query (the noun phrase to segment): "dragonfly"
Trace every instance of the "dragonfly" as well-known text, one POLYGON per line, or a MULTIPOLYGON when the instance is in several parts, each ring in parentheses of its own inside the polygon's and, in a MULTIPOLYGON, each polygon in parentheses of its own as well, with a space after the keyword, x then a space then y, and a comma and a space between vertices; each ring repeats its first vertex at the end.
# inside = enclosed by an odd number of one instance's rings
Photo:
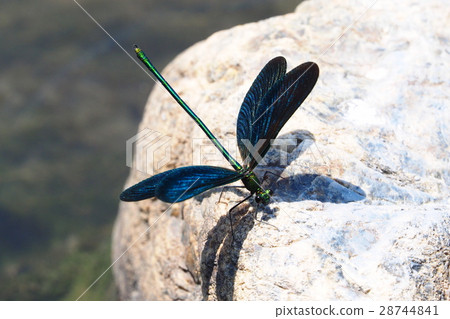
POLYGON ((136 44, 134 48, 138 58, 196 123, 232 166, 234 170, 220 167, 203 165, 180 167, 157 174, 138 183, 124 190, 119 196, 122 201, 132 202, 151 198, 155 198, 170 203, 175 203, 184 201, 213 188, 229 184, 241 180, 244 186, 251 194, 230 209, 229 213, 240 204, 254 195, 256 203, 268 204, 273 194, 272 190, 263 188, 259 179, 253 171, 258 164, 270 149, 271 143, 277 136, 281 129, 307 97, 315 85, 319 75, 319 66, 313 62, 303 63, 286 73, 287 64, 285 58, 280 56, 274 58, 267 63, 259 73, 245 96, 238 115, 236 132, 238 149, 245 165, 238 163, 221 144, 202 121, 181 98, 154 66, 143 51, 136 44))

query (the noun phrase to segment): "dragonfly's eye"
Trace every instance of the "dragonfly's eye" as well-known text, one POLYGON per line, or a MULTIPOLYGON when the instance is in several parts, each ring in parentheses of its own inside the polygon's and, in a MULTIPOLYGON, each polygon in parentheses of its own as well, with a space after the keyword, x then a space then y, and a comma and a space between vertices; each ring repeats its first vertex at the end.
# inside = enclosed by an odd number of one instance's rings
POLYGON ((271 197, 274 193, 270 188, 268 191, 268 193, 271 197))
POLYGON ((260 195, 256 195, 255 197, 255 201, 258 203, 260 203, 262 199, 260 195))

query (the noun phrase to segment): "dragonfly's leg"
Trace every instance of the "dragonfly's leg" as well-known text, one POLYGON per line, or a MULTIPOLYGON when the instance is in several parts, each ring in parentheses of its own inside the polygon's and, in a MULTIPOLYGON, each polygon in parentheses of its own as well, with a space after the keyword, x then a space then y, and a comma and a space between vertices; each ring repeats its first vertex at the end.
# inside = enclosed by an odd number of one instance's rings
POLYGON ((228 212, 228 214, 230 222, 231 232, 233 240, 234 242, 234 235, 233 228, 232 217, 231 212, 237 207, 245 201, 252 197, 253 195, 253 193, 246 197, 231 208, 228 212))
POLYGON ((255 221, 257 221, 257 222, 265 224, 273 227, 279 231, 280 231, 279 228, 267 222, 262 220, 263 219, 258 220, 257 217, 257 211, 256 208, 253 216, 255 221))
POLYGON ((217 204, 221 203, 221 198, 223 193, 226 187, 227 188, 245 188, 245 186, 224 186, 222 189, 221 194, 220 192, 219 200, 215 203, 217 204))
POLYGON ((279 228, 267 222, 262 220, 262 217, 259 221, 257 218, 257 214, 258 210, 256 208, 253 215, 254 220, 260 223, 262 223, 273 227, 279 231, 279 228))
POLYGON ((258 209, 259 205, 257 205, 256 208, 253 213, 253 219, 257 221, 259 221, 257 218, 258 209))

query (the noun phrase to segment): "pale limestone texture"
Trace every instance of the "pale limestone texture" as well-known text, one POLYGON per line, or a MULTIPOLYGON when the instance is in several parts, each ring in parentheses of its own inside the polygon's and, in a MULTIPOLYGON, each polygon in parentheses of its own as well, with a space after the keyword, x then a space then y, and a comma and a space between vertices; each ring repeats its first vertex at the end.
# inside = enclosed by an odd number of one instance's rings
MULTIPOLYGON (((252 200, 240 206, 233 216, 234 241, 231 235, 227 211, 249 192, 239 189, 224 191, 221 202, 217 203, 221 189, 215 189, 173 206, 154 199, 133 203, 121 203, 113 235, 113 260, 127 250, 114 266, 115 278, 121 299, 194 300, 449 300, 450 219, 449 204, 449 147, 450 21, 449 1, 331 1, 319 0, 303 2, 294 13, 218 32, 179 55, 163 72, 165 77, 212 131, 236 157, 235 124, 241 101, 256 75, 268 60, 278 55, 286 57, 289 69, 305 61, 317 62, 322 73, 310 96, 281 131, 280 136, 296 141, 286 149, 274 147, 267 155, 257 174, 262 177, 267 169, 284 177, 280 179, 270 174, 265 182, 275 191, 272 202, 264 209, 252 200), (265 224, 254 220, 252 212, 256 209, 265 224)), ((139 131, 150 129, 171 137, 170 161, 158 171, 194 164, 205 164, 230 167, 210 144, 203 142, 205 135, 159 85, 151 94, 139 131)), ((165 147, 152 160, 141 155, 138 165, 159 168, 165 147)), ((126 187, 150 176, 132 170, 126 187)))

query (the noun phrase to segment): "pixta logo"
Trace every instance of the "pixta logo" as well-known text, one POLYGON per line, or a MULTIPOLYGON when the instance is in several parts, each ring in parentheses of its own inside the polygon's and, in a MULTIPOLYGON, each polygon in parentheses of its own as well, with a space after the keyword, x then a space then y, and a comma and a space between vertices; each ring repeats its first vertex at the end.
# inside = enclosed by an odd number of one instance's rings
POLYGON ((135 135, 126 141, 126 165, 149 175, 153 175, 169 162, 171 153, 170 142, 171 138, 159 132, 151 130, 146 128, 135 135))

